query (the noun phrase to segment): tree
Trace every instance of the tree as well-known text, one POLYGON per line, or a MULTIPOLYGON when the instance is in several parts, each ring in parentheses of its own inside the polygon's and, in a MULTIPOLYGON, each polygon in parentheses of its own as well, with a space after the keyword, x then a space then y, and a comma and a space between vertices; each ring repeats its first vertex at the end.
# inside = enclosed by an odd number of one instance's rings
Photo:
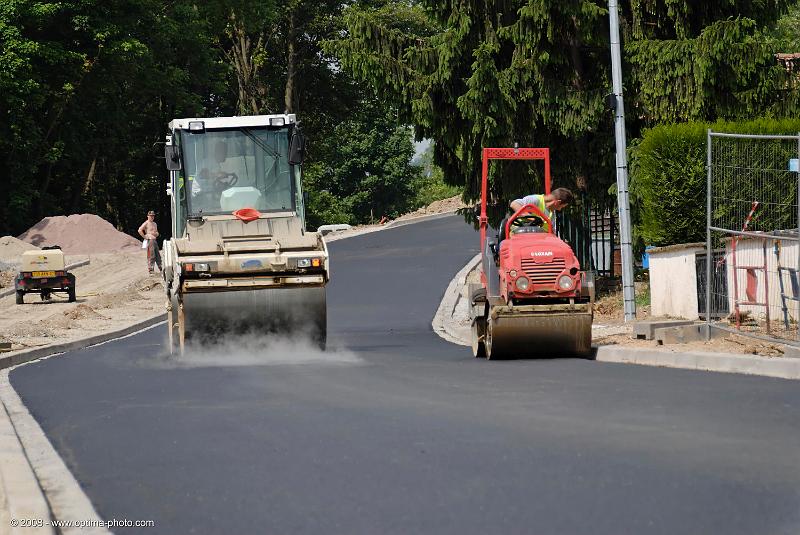
MULTIPOLYGON (((608 83, 602 19, 606 10, 594 2, 517 2, 494 4, 474 1, 437 3, 424 1, 419 4, 396 2, 373 8, 351 7, 347 14, 348 36, 327 45, 338 55, 344 67, 394 98, 403 119, 415 125, 417 138, 428 137, 435 139, 435 160, 451 183, 464 185, 466 198, 475 199, 479 192, 480 150, 486 146, 551 146, 556 183, 605 191, 610 174, 601 172, 606 163, 590 160, 590 149, 604 153, 611 145, 609 117, 603 109, 608 83)), ((538 189, 530 166, 515 164, 498 166, 492 177, 494 193, 502 199, 538 189)))
MULTIPOLYGON (((346 10, 347 35, 326 45, 339 57, 345 68, 392 98, 404 120, 415 126, 417 138, 430 137, 436 141, 435 158, 450 182, 464 186, 466 198, 477 198, 480 149, 486 146, 526 145, 551 147, 555 182, 585 188, 596 196, 603 196, 613 179, 611 114, 604 109, 604 96, 610 92, 606 1, 521 0, 492 3, 474 1, 420 2, 393 1, 370 7, 355 5, 346 10)), ((717 118, 764 112, 781 113, 774 106, 785 84, 761 32, 786 10, 787 0, 718 0, 707 2, 636 0, 623 3, 626 57, 630 67, 626 92, 631 102, 632 135, 636 136, 642 126, 696 117, 717 118)), ((520 166, 499 166, 492 178, 492 191, 503 201, 530 188, 531 172, 520 166)))
POLYGON ((420 179, 420 169, 410 163, 414 151, 409 128, 397 126, 396 117, 374 102, 366 105, 361 112, 336 126, 333 132, 334 143, 328 144, 319 151, 317 161, 306 166, 305 173, 306 186, 310 195, 309 222, 313 227, 321 224, 340 223, 360 224, 379 219, 383 216, 396 217, 409 209, 414 203, 414 184, 420 179))
POLYGON ((654 0, 640 0, 631 4, 627 11, 626 59, 630 62, 630 78, 634 83, 634 112, 644 126, 682 121, 745 118, 766 114, 785 115, 792 109, 781 105, 781 90, 786 82, 786 73, 775 60, 775 53, 781 51, 774 40, 768 37, 769 31, 791 2, 784 0, 753 1, 749 0, 718 0, 707 2, 669 2, 665 4, 654 0))
POLYGON ((130 231, 146 207, 164 203, 163 175, 153 154, 152 144, 162 138, 166 122, 175 115, 196 115, 211 99, 200 95, 220 95, 218 65, 209 53, 207 26, 191 3, 180 1, 165 5, 155 0, 118 1, 6 2, 0 10, 0 110, 8 119, 0 131, 0 146, 8 174, 8 196, 0 204, 0 225, 16 234, 44 215, 92 211, 130 231))

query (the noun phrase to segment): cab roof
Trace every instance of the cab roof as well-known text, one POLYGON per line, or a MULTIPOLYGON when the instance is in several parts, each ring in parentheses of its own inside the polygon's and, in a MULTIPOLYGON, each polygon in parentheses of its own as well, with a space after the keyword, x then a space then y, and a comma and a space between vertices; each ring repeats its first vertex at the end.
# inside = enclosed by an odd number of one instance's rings
POLYGON ((285 125, 296 123, 296 118, 295 114, 276 114, 272 115, 262 115, 206 118, 199 117, 193 118, 173 119, 169 124, 169 130, 189 129, 189 122, 201 121, 205 124, 205 129, 219 129, 245 127, 275 126, 275 120, 282 118, 285 125))

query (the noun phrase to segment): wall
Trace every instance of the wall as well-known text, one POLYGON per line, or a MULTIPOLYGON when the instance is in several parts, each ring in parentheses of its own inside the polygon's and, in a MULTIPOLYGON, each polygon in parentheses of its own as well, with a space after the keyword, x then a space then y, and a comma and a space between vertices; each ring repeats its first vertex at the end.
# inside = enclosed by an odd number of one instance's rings
POLYGON ((656 316, 665 316, 695 320, 699 318, 697 296, 696 263, 696 253, 705 251, 701 244, 684 244, 658 248, 649 249, 651 308, 651 315, 656 316))

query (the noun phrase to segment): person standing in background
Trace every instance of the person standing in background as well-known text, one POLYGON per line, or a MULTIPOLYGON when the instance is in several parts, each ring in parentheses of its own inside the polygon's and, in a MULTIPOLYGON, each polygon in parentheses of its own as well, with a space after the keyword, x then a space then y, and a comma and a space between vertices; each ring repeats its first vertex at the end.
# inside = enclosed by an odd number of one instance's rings
POLYGON ((159 271, 163 271, 161 258, 158 247, 157 238, 159 234, 155 220, 155 212, 151 210, 147 215, 147 220, 138 228, 138 233, 146 242, 148 273, 153 273, 155 263, 158 267, 159 271))

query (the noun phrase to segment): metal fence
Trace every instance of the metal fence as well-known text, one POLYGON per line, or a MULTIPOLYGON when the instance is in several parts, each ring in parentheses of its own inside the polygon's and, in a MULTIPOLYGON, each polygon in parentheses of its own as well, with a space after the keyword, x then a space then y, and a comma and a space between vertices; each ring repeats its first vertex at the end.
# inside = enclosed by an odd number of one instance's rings
POLYGON ((618 234, 613 209, 608 207, 608 203, 589 203, 585 197, 580 204, 580 210, 575 210, 569 213, 563 212, 555 212, 555 226, 557 235, 572 247, 581 265, 595 272, 598 277, 614 277, 614 260, 615 238, 618 234))
POLYGON ((800 264, 800 217, 798 199, 800 188, 800 174, 797 165, 800 158, 800 136, 777 136, 716 133, 709 130, 707 141, 707 241, 704 262, 705 273, 698 277, 699 291, 705 294, 701 300, 700 312, 709 324, 719 328, 753 336, 800 344, 798 328, 800 317, 800 284, 797 277, 800 264))

